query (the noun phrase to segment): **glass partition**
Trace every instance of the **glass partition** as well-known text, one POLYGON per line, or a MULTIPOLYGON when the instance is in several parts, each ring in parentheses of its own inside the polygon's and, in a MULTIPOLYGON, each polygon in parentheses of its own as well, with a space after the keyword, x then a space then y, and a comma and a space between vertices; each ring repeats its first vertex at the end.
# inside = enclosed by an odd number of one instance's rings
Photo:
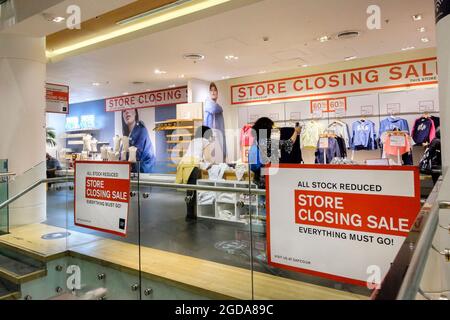
MULTIPOLYGON (((8 184, 9 176, 6 175, 2 176, 2 174, 4 174, 8 173, 8 164, 7 160, 0 160, 0 203, 2 203, 8 199, 8 184)), ((8 207, 4 207, 6 208, 0 209, 0 235, 3 234, 8 233, 9 229, 8 216, 8 207)))
POLYGON ((142 285, 142 299, 247 299, 252 299, 251 267, 252 263, 249 200, 246 196, 249 184, 245 181, 228 180, 224 178, 218 179, 210 179, 208 171, 191 168, 179 182, 174 175, 141 174, 139 182, 141 194, 140 203, 141 220, 140 227, 142 285), (189 185, 202 190, 187 190, 189 185), (180 183, 179 188, 172 186, 176 182, 180 183))

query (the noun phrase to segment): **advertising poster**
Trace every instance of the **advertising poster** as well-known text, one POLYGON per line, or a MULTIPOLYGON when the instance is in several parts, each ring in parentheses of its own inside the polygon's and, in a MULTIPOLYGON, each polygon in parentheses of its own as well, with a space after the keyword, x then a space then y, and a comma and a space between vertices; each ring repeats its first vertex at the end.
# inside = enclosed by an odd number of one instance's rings
POLYGON ((129 204, 130 182, 130 164, 122 162, 107 162, 77 161, 75 164, 75 203, 74 207, 75 225, 109 233, 121 236, 126 236, 127 232, 129 204))
POLYGON ((48 83, 46 85, 46 112, 53 113, 60 113, 69 114, 69 86, 48 83))
POLYGON ((340 166, 293 165, 268 168, 267 180, 267 222, 268 254, 269 264, 273 266, 361 286, 380 285, 412 227, 420 210, 420 198, 419 175, 417 169, 412 167, 340 166))

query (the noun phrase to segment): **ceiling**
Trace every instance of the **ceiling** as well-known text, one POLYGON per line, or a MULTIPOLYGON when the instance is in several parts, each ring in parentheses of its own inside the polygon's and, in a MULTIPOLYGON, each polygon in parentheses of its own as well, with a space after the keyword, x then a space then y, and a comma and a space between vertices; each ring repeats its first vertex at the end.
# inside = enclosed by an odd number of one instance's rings
POLYGON ((185 84, 188 78, 196 78, 210 81, 256 74, 260 72, 272 72, 300 68, 303 64, 318 65, 341 61, 350 56, 361 58, 397 52, 406 47, 426 48, 435 46, 434 0, 378 0, 383 20, 382 29, 371 31, 366 27, 367 7, 372 4, 373 0, 262 0, 262 1, 192 22, 68 58, 58 62, 48 64, 47 75, 49 82, 68 84, 71 88, 71 103, 148 90, 163 88, 173 85, 185 84), (337 40, 321 43, 316 38, 325 35, 332 35, 345 30, 357 30, 363 32, 359 38, 346 40, 337 40), (195 63, 182 59, 184 53, 200 53, 206 56, 205 60, 195 63), (413 21, 412 16, 418 13, 423 15, 423 21, 413 21), (235 61, 225 60, 226 54, 240 57, 235 61), (155 69, 165 70, 167 74, 154 74, 155 69), (426 27, 425 34, 418 31, 418 27, 426 27), (420 40, 427 36, 430 41, 426 44, 420 40), (135 80, 144 84, 132 84, 135 80), (92 86, 95 81, 100 86, 92 86), (262 37, 269 37, 265 42, 262 37))
MULTIPOLYGON (((42 37, 52 34, 65 29, 66 25, 65 22, 57 23, 46 20, 41 13, 46 13, 55 17, 65 17, 69 16, 66 12, 68 6, 73 5, 79 6, 81 10, 81 20, 85 21, 96 17, 112 10, 122 7, 135 1, 136 0, 64 0, 45 0, 46 2, 51 3, 59 2, 57 4, 52 6, 48 5, 35 10, 41 12, 40 14, 35 14, 17 24, 2 30, 2 32, 10 34, 22 34, 31 36, 42 37)), ((20 0, 20 2, 27 2, 26 7, 30 7, 30 0, 20 0)), ((38 3, 43 0, 34 0, 33 3, 38 3)))

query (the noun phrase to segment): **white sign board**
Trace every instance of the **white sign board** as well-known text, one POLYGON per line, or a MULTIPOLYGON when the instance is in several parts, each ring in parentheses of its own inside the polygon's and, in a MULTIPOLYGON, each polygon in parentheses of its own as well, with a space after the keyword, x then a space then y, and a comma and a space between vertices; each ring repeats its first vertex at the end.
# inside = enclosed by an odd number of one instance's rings
POLYGON ((381 284, 390 267, 413 225, 420 210, 420 194, 418 169, 411 167, 394 168, 390 167, 350 166, 283 165, 278 168, 269 168, 267 179, 267 209, 268 259, 270 265, 361 286, 381 284))
POLYGON ((130 164, 122 162, 107 162, 77 161, 75 164, 75 204, 74 209, 75 225, 109 233, 121 236, 126 236, 128 221, 129 200, 130 186, 130 164))

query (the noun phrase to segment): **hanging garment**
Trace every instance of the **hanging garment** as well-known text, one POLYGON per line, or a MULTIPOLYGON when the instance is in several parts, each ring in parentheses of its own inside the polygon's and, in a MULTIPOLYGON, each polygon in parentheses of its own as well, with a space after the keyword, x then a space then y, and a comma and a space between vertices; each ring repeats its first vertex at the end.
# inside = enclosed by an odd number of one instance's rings
POLYGON ((435 127, 436 131, 439 127, 440 129, 440 118, 441 117, 431 116, 432 121, 434 122, 435 127))
POLYGON ((254 127, 250 124, 246 124, 241 130, 240 137, 240 141, 241 147, 248 147, 252 145, 253 145, 254 138, 252 134, 252 127, 254 127))
POLYGON ((342 157, 342 156, 339 145, 336 138, 333 138, 329 137, 328 140, 328 147, 327 149, 319 148, 319 146, 320 140, 317 146, 316 157, 315 163, 318 164, 330 164, 334 158, 338 157, 342 157), (325 160, 325 152, 326 154, 326 163, 325 160))
POLYGON ((413 129, 411 135, 416 145, 421 145, 425 143, 429 143, 434 139, 436 135, 436 131, 434 123, 432 119, 430 118, 425 117, 421 117, 415 121, 413 129))
MULTIPOLYGON (((299 164, 303 162, 301 150, 300 145, 300 137, 298 137, 293 145, 291 150, 285 148, 281 148, 281 156, 279 162, 281 164, 299 164)), ((293 135, 296 129, 292 127, 286 127, 284 128, 280 128, 280 141, 286 141, 290 139, 293 135)))
POLYGON ((396 130, 409 132, 409 126, 407 120, 401 118, 395 117, 389 117, 383 120, 382 120, 380 124, 379 137, 381 137, 384 132, 389 131, 394 131, 396 130))
POLYGON ((338 136, 343 138, 346 146, 346 148, 350 148, 351 144, 350 143, 350 134, 348 125, 344 122, 337 120, 336 120, 328 126, 328 129, 334 131, 334 133, 338 136))
POLYGON ((301 147, 304 148, 316 148, 321 134, 325 131, 325 126, 320 122, 313 120, 312 121, 308 121, 305 125, 302 131, 301 138, 301 147))
POLYGON ((204 125, 207 126, 213 130, 215 137, 219 143, 223 152, 223 158, 222 162, 226 161, 227 150, 226 141, 224 120, 223 113, 223 108, 216 102, 208 98, 205 103, 204 110, 204 125))
POLYGON ((386 133, 384 133, 381 138, 383 145, 383 152, 387 155, 403 155, 403 154, 411 152, 411 144, 409 135, 402 135, 400 136, 403 141, 404 138, 404 145, 402 146, 396 146, 392 144, 391 139, 396 136, 386 133))
POLYGON ((378 147, 376 141, 377 135, 376 137, 375 125, 372 121, 368 120, 360 120, 353 123, 352 128, 352 150, 376 150, 378 147))
POLYGON ((336 139, 338 146, 341 158, 346 158, 347 156, 347 146, 343 137, 337 136, 336 139))

